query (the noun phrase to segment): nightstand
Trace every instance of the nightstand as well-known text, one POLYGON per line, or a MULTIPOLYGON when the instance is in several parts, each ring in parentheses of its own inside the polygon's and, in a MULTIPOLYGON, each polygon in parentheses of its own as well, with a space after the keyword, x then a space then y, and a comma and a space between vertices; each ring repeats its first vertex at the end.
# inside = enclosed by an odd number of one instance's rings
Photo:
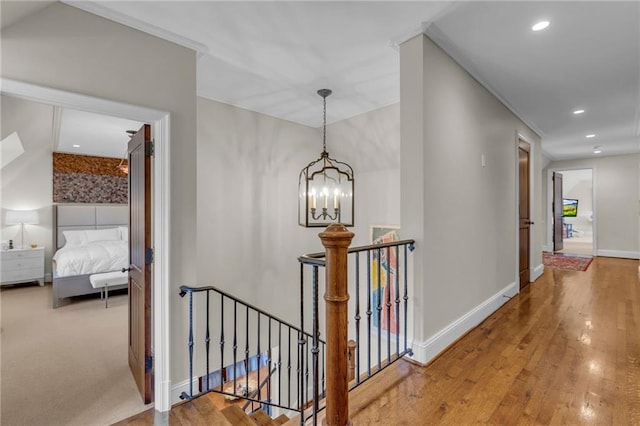
POLYGON ((40 286, 44 286, 44 247, 38 247, 34 248, 0 250, 0 285, 12 284, 28 282, 38 282, 40 286))

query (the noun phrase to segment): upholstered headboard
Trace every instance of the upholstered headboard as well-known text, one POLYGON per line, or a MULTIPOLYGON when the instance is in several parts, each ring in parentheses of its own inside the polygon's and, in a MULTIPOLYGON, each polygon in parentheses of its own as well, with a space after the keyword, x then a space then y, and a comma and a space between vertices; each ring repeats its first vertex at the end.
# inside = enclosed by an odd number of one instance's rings
POLYGON ((112 204, 59 204, 53 206, 53 223, 54 227, 53 238, 53 246, 56 249, 61 248, 65 243, 63 232, 67 230, 90 230, 112 228, 120 226, 128 226, 129 212, 128 205, 112 204))

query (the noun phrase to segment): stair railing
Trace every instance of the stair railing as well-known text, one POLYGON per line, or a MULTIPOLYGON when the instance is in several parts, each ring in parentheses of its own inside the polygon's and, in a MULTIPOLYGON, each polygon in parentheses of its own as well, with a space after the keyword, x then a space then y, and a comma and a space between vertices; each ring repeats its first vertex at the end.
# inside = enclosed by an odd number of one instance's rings
POLYGON ((210 392, 219 393, 230 399, 239 399, 302 414, 306 404, 301 398, 299 390, 310 388, 309 375, 304 369, 305 361, 310 357, 308 341, 314 340, 313 347, 324 353, 325 342, 290 323, 280 319, 215 287, 200 287, 180 286, 180 297, 188 296, 189 313, 188 322, 188 334, 189 378, 188 391, 182 392, 180 399, 190 400, 210 392), (212 346, 215 334, 218 338, 216 351, 212 346), (200 382, 199 388, 194 390, 194 381, 200 382), (198 300, 193 299, 195 295, 202 295, 198 300), (260 392, 261 388, 266 388, 266 393, 260 392))
MULTIPOLYGON (((326 410, 325 425, 344 425, 348 423, 348 392, 366 381, 406 355, 414 355, 408 344, 408 288, 409 252, 414 250, 415 240, 406 240, 356 247, 347 249, 353 235, 341 225, 330 225, 320 236, 326 252, 305 255, 298 258, 301 268, 301 295, 304 291, 305 267, 312 267, 312 333, 314 340, 320 337, 318 285, 319 268, 325 268, 326 350, 326 388, 324 372, 320 377, 315 367, 320 355, 317 350, 311 349, 313 368, 311 413, 301 416, 301 425, 312 418, 312 424, 317 426, 317 412, 324 408, 320 406, 320 398, 325 398, 326 410), (350 314, 345 311, 350 297, 350 293, 354 296, 350 314), (347 328, 347 318, 353 318, 353 328, 347 328), (347 265, 354 271, 348 275, 347 265), (346 340, 353 337, 353 343, 346 340)), ((304 325, 304 306, 301 306, 302 328, 304 325)))

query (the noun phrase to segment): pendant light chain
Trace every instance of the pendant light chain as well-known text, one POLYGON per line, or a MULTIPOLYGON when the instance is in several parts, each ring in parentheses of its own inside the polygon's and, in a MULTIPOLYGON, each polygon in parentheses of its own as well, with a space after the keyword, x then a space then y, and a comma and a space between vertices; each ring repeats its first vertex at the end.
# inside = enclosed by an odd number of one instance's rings
POLYGON ((324 96, 323 99, 323 152, 326 152, 326 96, 324 96))

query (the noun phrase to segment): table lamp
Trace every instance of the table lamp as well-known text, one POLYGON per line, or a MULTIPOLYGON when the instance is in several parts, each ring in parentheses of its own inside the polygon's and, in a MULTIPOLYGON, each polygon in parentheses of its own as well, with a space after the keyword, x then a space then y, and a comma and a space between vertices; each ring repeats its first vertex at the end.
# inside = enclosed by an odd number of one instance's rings
POLYGON ((38 213, 36 210, 10 210, 6 212, 5 221, 6 225, 21 225, 21 238, 20 247, 24 249, 24 225, 29 224, 38 224, 39 220, 38 213))

